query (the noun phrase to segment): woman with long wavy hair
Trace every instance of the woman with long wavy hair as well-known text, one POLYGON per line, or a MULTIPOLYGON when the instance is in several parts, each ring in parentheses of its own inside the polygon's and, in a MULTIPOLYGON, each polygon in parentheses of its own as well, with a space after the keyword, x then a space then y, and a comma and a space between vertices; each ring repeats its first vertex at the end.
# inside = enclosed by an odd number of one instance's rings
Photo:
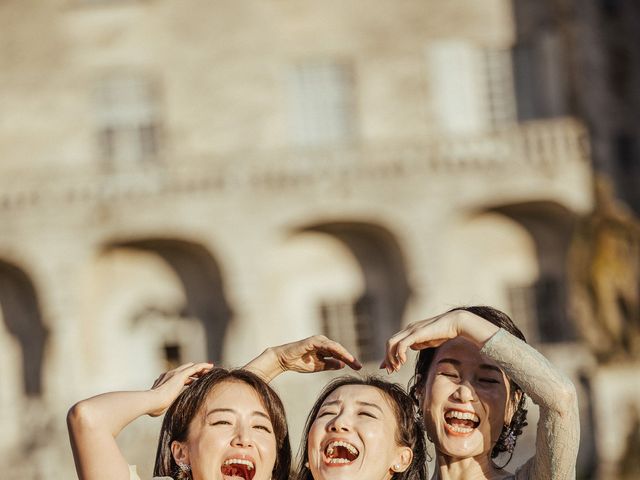
POLYGON ((579 438, 579 422, 576 391, 572 383, 554 367, 536 350, 524 342, 524 336, 507 315, 491 306, 459 307, 441 315, 411 324, 388 340, 386 356, 381 366, 389 371, 398 370, 407 360, 407 348, 420 351, 415 368, 415 374, 410 391, 422 413, 426 430, 436 449, 436 468, 432 479, 467 479, 566 480, 574 478, 579 438), (499 455, 508 455, 507 462, 526 423, 525 395, 540 408, 535 455, 513 473, 505 470, 505 463, 496 461, 499 455))

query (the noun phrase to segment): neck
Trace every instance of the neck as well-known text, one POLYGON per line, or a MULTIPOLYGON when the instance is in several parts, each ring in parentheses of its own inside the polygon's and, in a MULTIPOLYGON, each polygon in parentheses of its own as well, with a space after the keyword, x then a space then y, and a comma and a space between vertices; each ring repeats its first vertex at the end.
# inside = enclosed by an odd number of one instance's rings
POLYGON ((460 458, 454 458, 440 452, 436 452, 436 465, 434 473, 431 480, 458 480, 462 479, 469 480, 491 480, 500 479, 506 476, 507 472, 496 467, 488 456, 484 455, 476 457, 460 458))

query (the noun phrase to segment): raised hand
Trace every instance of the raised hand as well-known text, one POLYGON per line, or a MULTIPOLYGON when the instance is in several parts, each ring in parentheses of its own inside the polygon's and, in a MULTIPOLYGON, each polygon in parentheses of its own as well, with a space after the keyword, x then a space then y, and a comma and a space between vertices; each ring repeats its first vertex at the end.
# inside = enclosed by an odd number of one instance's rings
POLYGON ((165 411, 184 389, 184 387, 190 385, 193 381, 213 368, 213 364, 209 363, 187 363, 162 374, 156 379, 151 388, 156 394, 155 396, 158 403, 154 407, 148 414, 153 417, 161 415, 165 411))
POLYGON ((335 370, 343 368, 346 364, 356 371, 360 369, 361 365, 351 353, 339 343, 331 340, 321 335, 316 335, 302 340, 274 347, 269 348, 258 357, 245 366, 245 369, 252 371, 267 381, 270 381, 278 375, 286 371, 291 371, 303 373, 310 373, 328 370, 335 370))
POLYGON ((389 373, 398 370, 407 360, 406 349, 419 350, 438 347, 445 342, 458 336, 463 336, 480 346, 497 331, 497 327, 484 319, 465 310, 453 310, 443 314, 410 324, 389 339, 386 346, 386 355, 379 368, 386 368, 389 373))

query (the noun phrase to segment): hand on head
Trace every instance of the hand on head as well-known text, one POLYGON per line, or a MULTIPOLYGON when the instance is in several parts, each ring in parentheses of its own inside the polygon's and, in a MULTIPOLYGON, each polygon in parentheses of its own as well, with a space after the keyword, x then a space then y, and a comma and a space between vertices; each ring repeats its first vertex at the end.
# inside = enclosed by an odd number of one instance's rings
POLYGON ((402 365, 407 362, 407 349, 420 350, 427 348, 434 348, 451 339, 457 337, 460 333, 459 317, 458 311, 452 311, 420 321, 412 323, 391 337, 387 342, 385 358, 380 365, 381 369, 385 369, 390 373, 399 370, 402 365))
POLYGON ((162 374, 154 381, 151 390, 157 393, 159 400, 158 407, 148 414, 153 417, 163 414, 166 410, 177 397, 183 391, 184 387, 189 385, 195 380, 212 369, 215 366, 211 363, 187 363, 162 374))
POLYGON ((407 360, 407 349, 418 350, 438 347, 444 343, 459 336, 463 336, 480 347, 500 328, 496 325, 464 308, 458 308, 424 320, 412 323, 389 339, 387 343, 385 358, 379 368, 385 368, 390 373, 398 370, 407 360))

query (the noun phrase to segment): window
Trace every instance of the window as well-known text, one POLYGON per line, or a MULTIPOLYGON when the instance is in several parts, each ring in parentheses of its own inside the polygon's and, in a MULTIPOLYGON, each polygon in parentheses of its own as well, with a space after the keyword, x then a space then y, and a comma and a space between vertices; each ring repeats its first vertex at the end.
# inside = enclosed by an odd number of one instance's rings
POLYGON ((167 370, 175 369, 183 363, 184 363, 182 359, 181 345, 175 343, 169 342, 165 342, 163 348, 164 358, 167 365, 167 370))
POLYGON ((487 112, 491 128, 496 129, 514 123, 517 117, 513 76, 512 71, 511 51, 504 49, 499 50, 493 49, 483 49, 484 88, 487 101, 487 112))
POLYGON ((332 301, 323 302, 320 306, 320 313, 322 328, 324 335, 340 343, 361 360, 365 362, 374 360, 380 356, 375 340, 374 330, 375 302, 371 296, 364 295, 355 302, 349 301, 332 301))
POLYGON ((535 291, 532 286, 516 286, 514 285, 507 288, 507 293, 509 305, 509 313, 512 318, 525 335, 529 343, 537 343, 539 339, 537 323, 537 317, 535 291))
POLYGON ((539 341, 544 343, 561 342, 571 340, 575 337, 575 332, 566 315, 566 290, 562 278, 552 275, 543 275, 532 286, 516 287, 510 288, 508 292, 512 312, 517 324, 524 326, 523 330, 529 337, 529 341, 539 341))
POLYGON ((560 34, 552 29, 541 30, 534 38, 519 43, 514 50, 514 65, 517 91, 518 119, 525 120, 562 116, 567 114, 569 110, 567 90, 568 83, 566 62, 560 34))
POLYGON ((640 212, 640 192, 637 187, 640 181, 640 165, 638 161, 640 157, 639 141, 632 135, 625 133, 619 133, 613 137, 613 145, 615 153, 615 176, 619 194, 622 198, 636 213, 640 212))
POLYGON ((354 107, 354 79, 352 68, 348 64, 331 61, 308 61, 294 66, 289 75, 291 98, 291 114, 294 143, 300 146, 317 146, 346 144, 352 142, 354 125, 353 119, 354 107))
POLYGON ((357 336, 353 304, 348 301, 327 301, 320 304, 320 313, 322 330, 327 337, 340 343, 348 350, 357 355, 357 336))
POLYGON ((133 75, 109 76, 98 83, 95 94, 99 152, 107 168, 111 170, 147 163, 157 158, 158 151, 159 117, 155 92, 152 84, 148 79, 133 75))
POLYGON ((514 122, 516 118, 516 112, 510 51, 506 49, 484 49, 462 40, 439 40, 428 45, 426 51, 430 92, 431 99, 435 115, 444 131, 454 134, 477 133, 492 130, 514 122))

